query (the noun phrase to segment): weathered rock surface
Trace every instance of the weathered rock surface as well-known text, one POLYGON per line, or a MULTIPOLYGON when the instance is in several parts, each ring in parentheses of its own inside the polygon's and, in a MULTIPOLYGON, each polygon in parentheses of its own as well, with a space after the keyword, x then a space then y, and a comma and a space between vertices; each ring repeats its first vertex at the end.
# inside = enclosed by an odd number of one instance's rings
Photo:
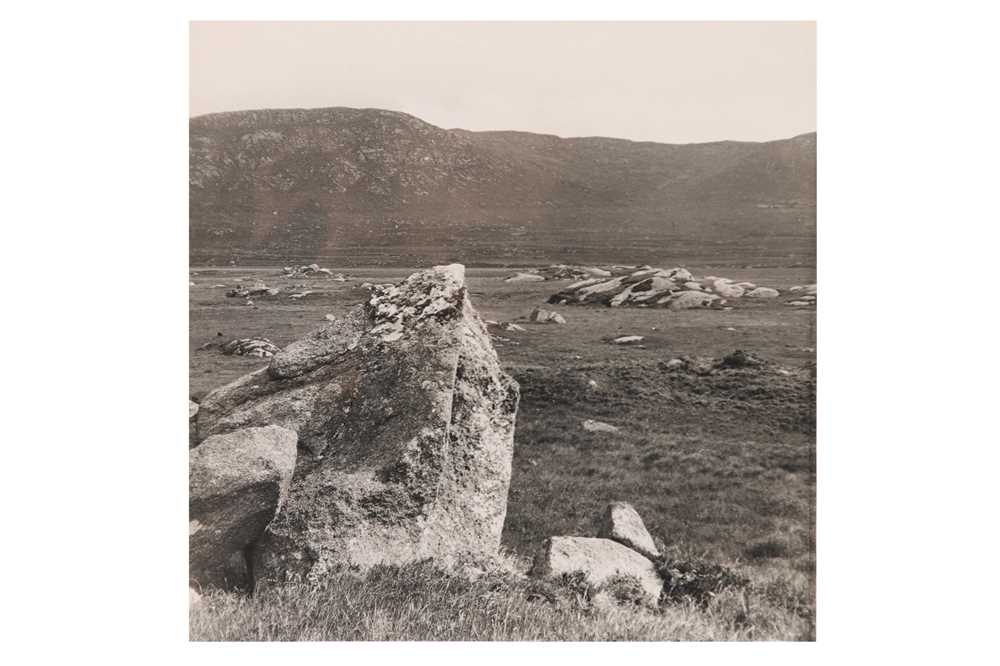
POLYGON ((556 312, 539 308, 534 308, 528 317, 530 321, 538 323, 561 324, 565 324, 566 320, 562 315, 556 312))
POLYGON ((777 290, 772 288, 762 287, 758 287, 756 288, 752 288, 744 295, 748 298, 777 298, 781 293, 777 290))
POLYGON ((301 454, 287 504, 255 548, 255 575, 275 581, 301 578, 318 579, 335 564, 399 563, 423 558, 496 553, 506 512, 518 391, 516 383, 502 371, 485 326, 467 298, 463 266, 452 264, 417 273, 398 285, 374 285, 368 302, 275 355, 269 366, 212 392, 202 401, 197 423, 200 437, 271 422, 295 430, 307 455, 301 454))
POLYGON ((276 345, 266 338, 243 338, 241 339, 235 339, 223 344, 221 348, 224 354, 230 355, 251 356, 262 358, 267 358, 273 356, 279 349, 276 345))
POLYGON ((195 446, 197 442, 197 435, 196 422, 195 418, 199 409, 199 405, 189 399, 189 423, 188 427, 189 443, 189 448, 195 446))
POLYGON ((638 513, 631 504, 624 502, 613 502, 608 505, 603 515, 598 536, 615 541, 632 549, 649 558, 658 557, 660 553, 638 513))
POLYGON ((547 540, 536 555, 531 573, 536 576, 556 576, 580 571, 584 573, 588 582, 596 587, 601 586, 617 575, 627 575, 636 578, 647 595, 647 601, 654 605, 658 600, 664 583, 657 573, 652 562, 641 554, 612 540, 601 538, 554 536, 547 540))
POLYGON ((548 303, 576 305, 604 305, 612 307, 631 307, 666 308, 674 311, 696 308, 720 308, 727 302, 723 299, 738 299, 745 296, 756 298, 770 298, 778 295, 777 291, 747 281, 735 283, 730 279, 709 275, 697 280, 686 268, 665 269, 648 267, 612 266, 605 277, 590 276, 565 288, 548 299, 548 303))
POLYGON ((286 496, 295 466, 297 436, 293 431, 276 426, 246 429, 210 437, 191 451, 189 474, 189 571, 191 580, 203 587, 211 585, 229 588, 247 585, 244 550, 257 540, 274 517, 286 496))

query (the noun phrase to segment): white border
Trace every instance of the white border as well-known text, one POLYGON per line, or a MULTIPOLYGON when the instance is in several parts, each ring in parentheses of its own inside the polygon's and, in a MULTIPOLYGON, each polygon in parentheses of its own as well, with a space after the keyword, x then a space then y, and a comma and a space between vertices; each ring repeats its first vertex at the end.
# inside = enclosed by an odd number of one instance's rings
POLYGON ((38 3, 7 11, 2 45, 5 67, 6 286, 10 303, 4 334, 8 398, 4 431, 5 455, 7 655, 110 662, 270 663, 286 650, 309 660, 393 658, 497 663, 532 656, 588 662, 625 658, 769 663, 920 658, 964 662, 975 656, 992 629, 995 428, 984 428, 995 397, 994 329, 982 316, 992 308, 997 142, 996 27, 986 3, 697 2, 684 4, 565 2, 458 3, 202 2, 154 6, 137 3, 38 3), (820 283, 819 642, 811 645, 377 645, 373 644, 190 646, 186 643, 184 410, 187 377, 186 199, 187 19, 254 19, 819 19, 820 283))

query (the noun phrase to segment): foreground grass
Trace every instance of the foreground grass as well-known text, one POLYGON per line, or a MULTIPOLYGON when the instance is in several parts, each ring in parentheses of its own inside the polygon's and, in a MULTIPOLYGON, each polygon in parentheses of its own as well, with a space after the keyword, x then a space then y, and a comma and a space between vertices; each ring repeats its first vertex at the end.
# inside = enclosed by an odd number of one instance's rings
POLYGON ((799 575, 758 577, 747 591, 722 592, 702 607, 692 601, 677 601, 652 610, 616 601, 570 577, 554 581, 536 581, 508 571, 491 571, 475 579, 438 569, 426 562, 398 567, 376 567, 364 576, 347 571, 316 586, 304 584, 260 590, 252 597, 209 590, 190 613, 190 639, 197 641, 467 640, 514 641, 546 640, 550 641, 813 640, 814 628, 803 600, 809 583, 799 575))

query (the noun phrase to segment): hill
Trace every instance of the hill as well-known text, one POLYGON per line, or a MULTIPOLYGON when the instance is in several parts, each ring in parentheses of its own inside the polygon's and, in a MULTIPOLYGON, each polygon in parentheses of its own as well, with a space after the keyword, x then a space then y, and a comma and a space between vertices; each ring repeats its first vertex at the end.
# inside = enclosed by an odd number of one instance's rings
POLYGON ((763 143, 729 141, 680 145, 601 138, 565 138, 521 132, 477 132, 441 129, 404 113, 373 109, 328 108, 307 110, 264 110, 211 114, 190 119, 190 260, 194 263, 268 264, 317 261, 333 265, 420 265, 450 261, 487 265, 606 261, 657 263, 675 260, 811 266, 815 257, 816 133, 763 143))

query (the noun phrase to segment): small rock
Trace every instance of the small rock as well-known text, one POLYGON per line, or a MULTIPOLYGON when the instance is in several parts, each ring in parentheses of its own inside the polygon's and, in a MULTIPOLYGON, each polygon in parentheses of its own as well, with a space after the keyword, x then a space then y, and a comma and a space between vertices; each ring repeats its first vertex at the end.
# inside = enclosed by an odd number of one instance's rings
POLYGON ((611 343, 617 345, 624 345, 635 344, 640 342, 644 340, 644 336, 634 335, 628 335, 626 336, 622 336, 611 340, 611 343))
POLYGON ((227 434, 208 437, 191 451, 189 475, 189 559, 190 577, 201 586, 212 585, 231 588, 246 585, 243 550, 258 539, 284 502, 295 466, 297 438, 296 432, 277 426, 237 430, 227 434))
POLYGON ((664 584, 651 561, 637 552, 612 540, 600 538, 555 536, 548 539, 536 555, 531 572, 535 576, 558 576, 579 571, 584 573, 588 583, 598 588, 616 576, 632 576, 639 582, 646 595, 648 604, 656 605, 664 584))
POLYGON ((682 368, 686 365, 685 361, 679 358, 674 358, 667 361, 664 365, 664 367, 669 370, 673 370, 682 368))
POLYGON ((565 318, 558 313, 539 308, 534 308, 529 316, 529 320, 538 323, 546 323, 565 324, 566 322, 565 318))
POLYGON ((661 555, 638 513, 631 504, 624 502, 613 502, 608 505, 603 515, 599 533, 600 537, 611 539, 628 547, 651 559, 661 555))
POLYGON ((199 405, 193 401, 189 400, 189 420, 193 419, 197 414, 199 409, 199 405))
POLYGON ((504 282, 536 282, 545 281, 545 277, 541 275, 528 273, 519 272, 505 278, 504 282))
POLYGON ((589 432, 618 433, 620 432, 620 428, 607 423, 590 419, 586 419, 582 424, 583 429, 589 432))

